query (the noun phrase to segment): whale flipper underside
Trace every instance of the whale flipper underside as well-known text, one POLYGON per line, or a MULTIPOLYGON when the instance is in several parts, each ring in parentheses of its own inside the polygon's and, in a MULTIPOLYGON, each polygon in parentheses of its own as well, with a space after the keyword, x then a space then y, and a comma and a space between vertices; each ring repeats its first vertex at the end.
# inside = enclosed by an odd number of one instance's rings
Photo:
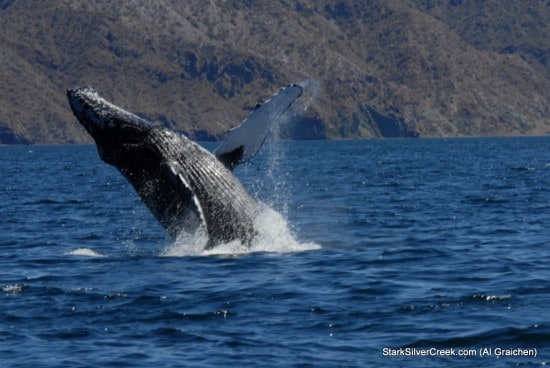
POLYGON ((301 92, 301 87, 295 88, 291 86, 288 94, 278 94, 264 105, 266 109, 252 114, 220 147, 217 152, 227 160, 223 162, 212 153, 178 133, 151 123, 105 100, 89 87, 68 90, 67 95, 73 113, 94 139, 101 159, 107 163, 116 167, 131 184, 157 219, 172 237, 177 237, 182 230, 191 233, 202 227, 208 236, 206 248, 236 240, 248 245, 257 234, 254 226, 256 217, 265 209, 265 205, 250 195, 230 170, 236 164, 247 161, 257 152, 268 133, 270 124, 284 113, 301 92))
POLYGON ((263 103, 258 105, 244 121, 238 126, 230 130, 221 144, 215 149, 214 153, 223 164, 232 169, 239 164, 247 162, 254 157, 259 150, 265 140, 272 130, 274 125, 280 120, 294 102, 299 98, 302 93, 302 87, 295 85, 290 85, 280 89, 278 93, 268 100, 263 103))

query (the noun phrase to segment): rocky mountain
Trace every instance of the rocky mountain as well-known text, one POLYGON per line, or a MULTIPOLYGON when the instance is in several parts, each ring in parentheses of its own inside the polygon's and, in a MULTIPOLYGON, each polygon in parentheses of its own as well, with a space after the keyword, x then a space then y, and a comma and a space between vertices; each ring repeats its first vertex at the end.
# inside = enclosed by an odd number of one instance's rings
POLYGON ((75 121, 66 102, 65 92, 68 87, 90 85, 109 100, 143 116, 184 132, 196 139, 208 139, 220 134, 244 119, 257 102, 268 97, 284 85, 300 81, 307 86, 306 100, 307 110, 300 109, 283 131, 285 137, 296 138, 431 137, 493 135, 550 135, 550 65, 550 0, 377 0, 363 1, 341 0, 240 0, 185 1, 169 0, 150 1, 136 0, 112 1, 58 0, 27 1, 0 0, 0 143, 54 143, 89 142, 87 135, 75 121))

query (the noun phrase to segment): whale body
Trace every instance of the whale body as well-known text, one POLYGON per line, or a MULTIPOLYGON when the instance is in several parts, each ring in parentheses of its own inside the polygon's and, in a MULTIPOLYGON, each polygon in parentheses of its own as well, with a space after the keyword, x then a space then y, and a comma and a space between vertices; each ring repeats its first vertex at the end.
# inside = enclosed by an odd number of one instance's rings
POLYGON ((269 133, 271 125, 278 120, 302 93, 302 88, 296 85, 282 88, 273 98, 258 106, 242 124, 229 132, 224 142, 212 153, 178 133, 148 121, 113 104, 101 97, 91 87, 68 89, 67 96, 73 113, 95 141, 100 158, 105 162, 116 167, 131 184, 159 222, 174 239, 182 231, 192 233, 200 229, 208 235, 207 249, 219 244, 236 240, 249 245, 257 233, 254 227, 254 219, 266 208, 264 204, 249 194, 232 172, 235 166, 249 160, 254 156, 269 133))

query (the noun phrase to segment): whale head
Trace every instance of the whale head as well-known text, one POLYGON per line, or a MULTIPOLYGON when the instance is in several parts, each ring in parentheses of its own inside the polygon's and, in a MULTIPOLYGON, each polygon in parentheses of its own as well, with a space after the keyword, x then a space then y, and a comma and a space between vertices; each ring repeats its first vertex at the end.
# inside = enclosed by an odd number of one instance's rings
POLYGON ((93 138, 97 146, 101 159, 110 164, 117 166, 122 163, 128 161, 128 155, 139 155, 139 152, 150 149, 144 143, 155 126, 146 120, 114 105, 98 95, 96 91, 90 87, 67 89, 68 101, 75 116, 93 138))

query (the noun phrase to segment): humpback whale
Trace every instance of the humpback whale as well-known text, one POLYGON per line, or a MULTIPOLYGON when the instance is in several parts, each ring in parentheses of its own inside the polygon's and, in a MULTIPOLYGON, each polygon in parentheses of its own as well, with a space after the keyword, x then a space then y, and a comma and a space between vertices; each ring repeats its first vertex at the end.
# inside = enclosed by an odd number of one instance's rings
POLYGON ((190 233, 202 229, 208 237, 206 249, 235 240, 248 246, 257 234, 253 221, 266 208, 263 203, 249 194, 232 172, 234 167, 249 160, 257 153, 270 131, 272 124, 281 118, 291 105, 303 93, 299 85, 290 85, 280 89, 276 95, 256 108, 240 125, 229 131, 225 139, 213 153, 178 133, 142 118, 111 103, 103 98, 91 87, 77 88, 67 90, 68 101, 75 116, 95 141, 100 158, 105 162, 116 167, 130 183, 159 222, 174 239, 182 230, 190 233))

